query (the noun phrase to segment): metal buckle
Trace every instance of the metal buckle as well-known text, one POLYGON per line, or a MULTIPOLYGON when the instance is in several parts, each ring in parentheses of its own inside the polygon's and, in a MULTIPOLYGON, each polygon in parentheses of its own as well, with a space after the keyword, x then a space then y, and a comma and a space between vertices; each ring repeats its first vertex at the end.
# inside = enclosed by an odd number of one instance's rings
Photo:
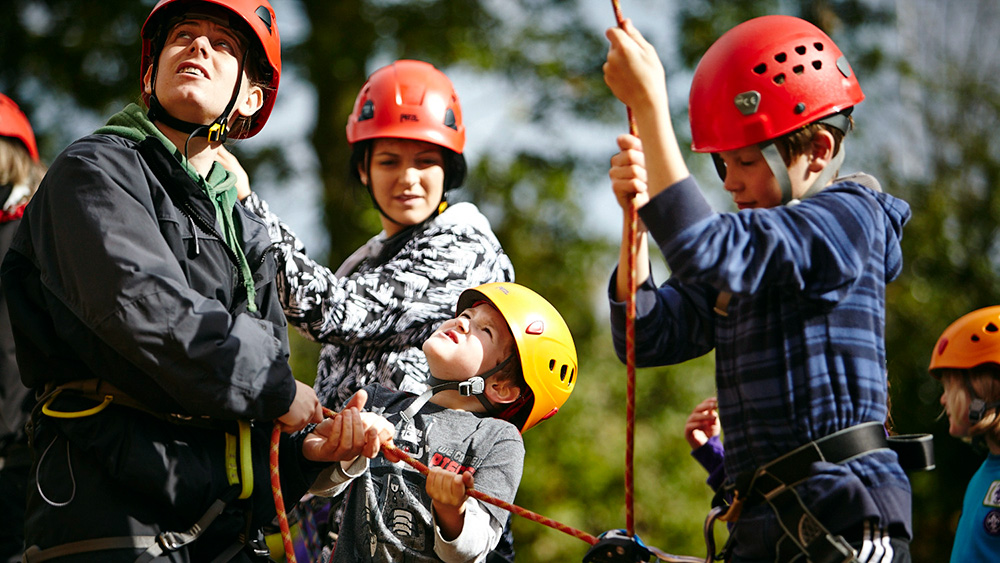
POLYGON ((485 382, 482 377, 476 376, 466 381, 460 382, 458 385, 458 390, 462 396, 469 396, 483 394, 485 387, 485 382))
POLYGON ((172 552, 177 550, 185 544, 176 536, 178 535, 173 532, 163 532, 157 536, 157 541, 163 548, 166 551, 172 552))

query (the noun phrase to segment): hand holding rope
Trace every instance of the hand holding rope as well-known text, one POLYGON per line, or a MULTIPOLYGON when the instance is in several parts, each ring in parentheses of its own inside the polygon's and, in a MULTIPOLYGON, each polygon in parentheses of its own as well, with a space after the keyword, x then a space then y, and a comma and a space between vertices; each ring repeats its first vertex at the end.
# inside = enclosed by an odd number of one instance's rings
MULTIPOLYGON (((272 434, 270 457, 271 484, 286 560, 290 563, 297 563, 280 485, 280 477, 278 463, 278 457, 281 429, 280 424, 275 424, 272 434)), ((584 541, 593 546, 598 545, 606 534, 600 538, 521 507, 494 497, 470 487, 466 494, 480 501, 501 508, 519 516, 544 525, 584 541)), ((402 461, 426 476, 429 472, 429 468, 421 462, 413 458, 406 452, 389 443, 382 443, 380 447, 382 455, 392 462, 402 461)), ((649 553, 663 561, 678 563, 700 563, 708 560, 692 557, 671 555, 652 547, 647 547, 649 553)), ((337 414, 328 409, 324 409, 324 417, 333 418, 337 414)))

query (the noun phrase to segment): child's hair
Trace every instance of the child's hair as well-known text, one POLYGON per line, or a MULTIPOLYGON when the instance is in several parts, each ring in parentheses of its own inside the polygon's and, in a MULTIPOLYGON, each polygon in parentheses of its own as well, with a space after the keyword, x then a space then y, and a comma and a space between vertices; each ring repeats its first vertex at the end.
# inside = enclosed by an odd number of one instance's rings
POLYGON ((0 136, 0 186, 19 185, 23 184, 32 186, 36 183, 35 172, 36 164, 22 142, 16 139, 0 136))
MULTIPOLYGON (((522 394, 529 393, 530 389, 524 378, 523 370, 520 361, 508 361, 497 370, 493 375, 498 381, 509 383, 519 389, 522 394)), ((506 358, 518 354, 516 345, 512 339, 509 346, 503 351, 502 357, 506 358)))
MULTIPOLYGON (((774 140, 775 145, 779 151, 786 166, 790 166, 796 158, 811 151, 813 140, 817 132, 824 129, 830 133, 834 139, 833 154, 838 154, 846 132, 828 123, 814 122, 774 140)), ((853 127, 853 117, 848 117, 849 122, 853 127)))
POLYGON ((968 413, 970 422, 968 434, 969 438, 983 437, 991 442, 1000 444, 1000 413, 997 408, 984 408, 1000 401, 1000 365, 987 363, 966 370, 958 369, 942 369, 936 373, 942 381, 950 380, 946 386, 945 399, 947 411, 954 413, 968 413), (978 405, 973 405, 973 398, 982 400, 978 405))

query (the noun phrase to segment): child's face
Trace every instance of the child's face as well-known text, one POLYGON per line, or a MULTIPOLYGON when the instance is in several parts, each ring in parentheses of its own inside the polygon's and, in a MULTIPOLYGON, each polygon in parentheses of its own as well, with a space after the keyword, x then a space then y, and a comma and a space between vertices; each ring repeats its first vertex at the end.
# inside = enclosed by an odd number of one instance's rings
POLYGON ((373 196, 379 207, 389 218, 381 217, 384 230, 390 236, 409 226, 423 222, 435 212, 443 197, 444 179, 444 158, 440 146, 423 141, 389 138, 382 138, 373 143, 370 164, 370 179, 364 169, 360 170, 361 177, 371 188, 373 196))
POLYGON ((466 309, 457 317, 444 322, 425 342, 423 347, 431 373, 439 379, 450 381, 463 381, 490 370, 508 357, 514 346, 512 335, 501 313, 487 303, 481 303, 473 307, 466 309))
MULTIPOLYGON (((730 151, 724 151, 717 153, 726 166, 726 175, 724 187, 740 210, 747 209, 776 207, 782 205, 782 195, 780 186, 758 146, 753 145, 730 151)), ((799 197, 807 190, 806 179, 808 174, 805 156, 798 156, 789 167, 788 171, 791 181, 793 198, 799 197)))
POLYGON ((949 419, 949 435, 960 438, 968 435, 970 422, 968 417, 969 413, 969 396, 960 378, 951 374, 944 374, 941 378, 943 390, 939 403, 944 407, 949 419))

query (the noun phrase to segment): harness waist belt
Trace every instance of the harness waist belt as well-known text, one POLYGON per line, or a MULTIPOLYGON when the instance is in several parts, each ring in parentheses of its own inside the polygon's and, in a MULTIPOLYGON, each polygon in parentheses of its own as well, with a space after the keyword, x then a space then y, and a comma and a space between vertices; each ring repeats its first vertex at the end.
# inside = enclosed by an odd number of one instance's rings
POLYGON ((735 489, 748 507, 766 499, 774 492, 784 487, 791 487, 808 478, 812 464, 821 461, 838 464, 878 449, 885 449, 889 447, 885 430, 881 423, 869 422, 847 428, 801 446, 753 471, 746 471, 737 476, 734 485, 729 490, 735 489))

